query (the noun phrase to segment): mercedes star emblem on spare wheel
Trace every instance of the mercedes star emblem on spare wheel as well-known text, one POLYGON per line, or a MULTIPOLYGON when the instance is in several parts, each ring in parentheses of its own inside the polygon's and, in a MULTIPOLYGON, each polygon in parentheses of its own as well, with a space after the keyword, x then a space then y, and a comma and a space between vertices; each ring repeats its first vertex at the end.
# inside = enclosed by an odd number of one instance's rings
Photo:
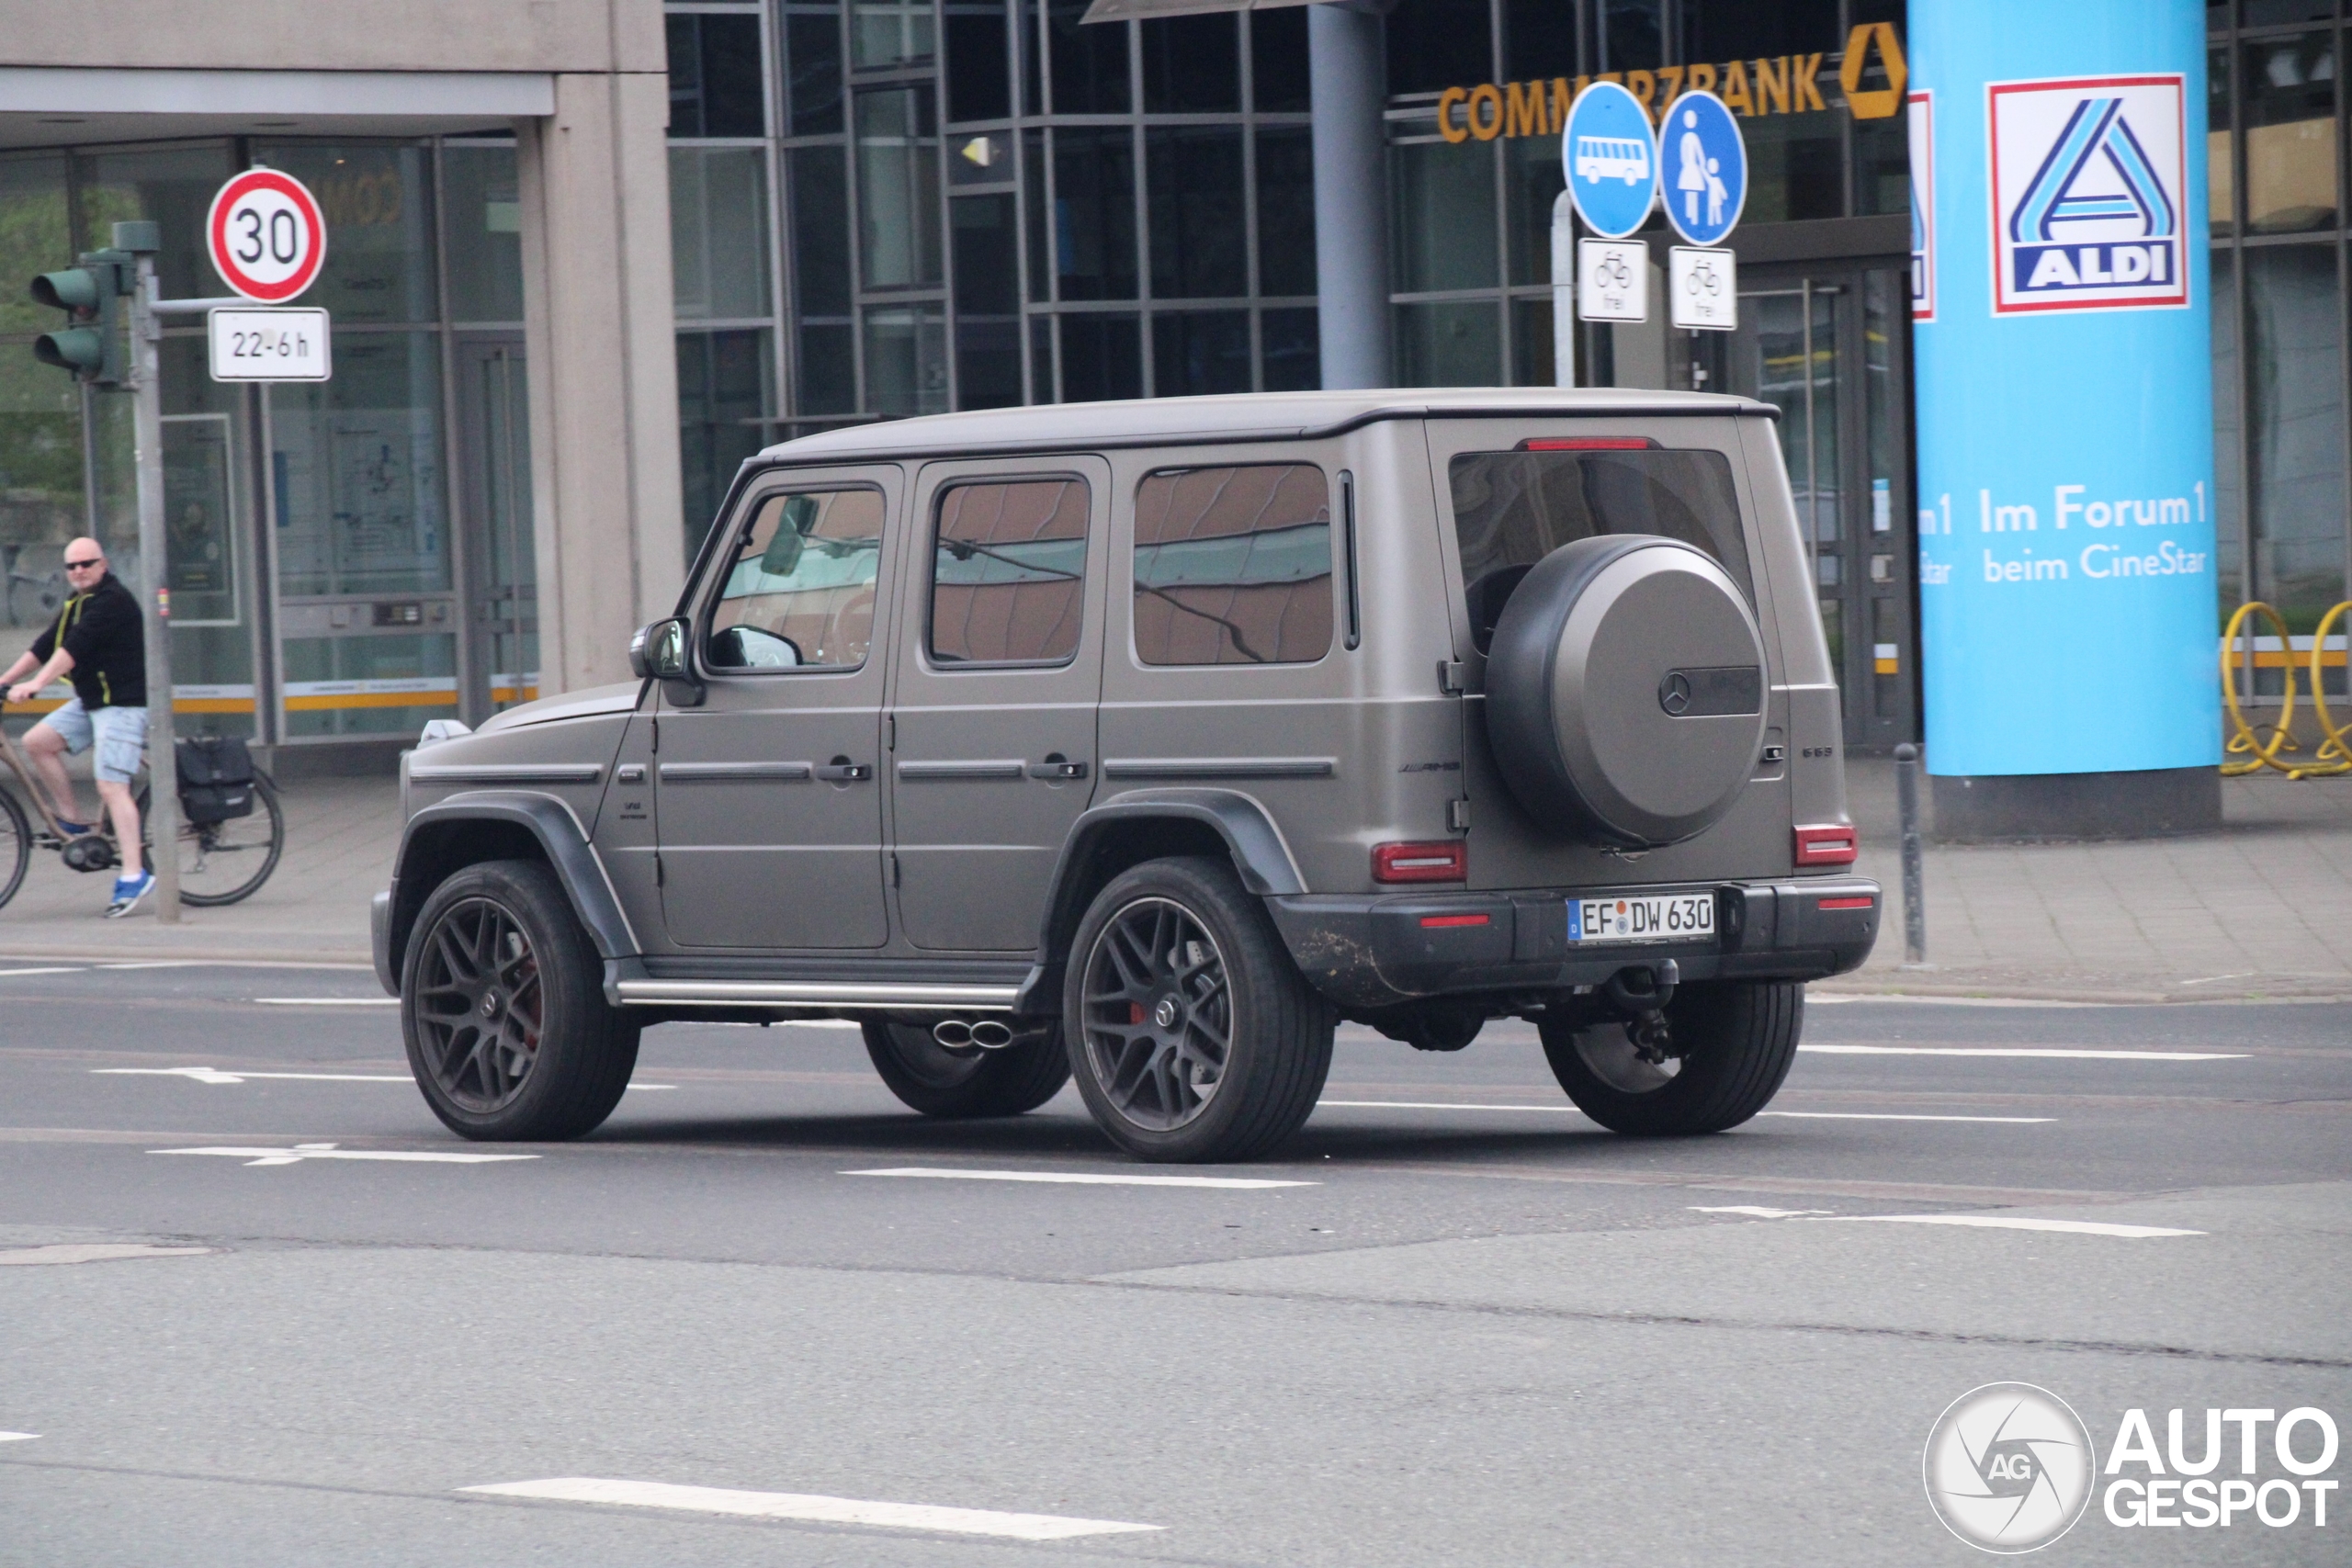
POLYGON ((1689 707, 1691 694, 1689 678, 1682 671, 1669 671, 1659 689, 1659 704, 1669 716, 1680 716, 1689 707))

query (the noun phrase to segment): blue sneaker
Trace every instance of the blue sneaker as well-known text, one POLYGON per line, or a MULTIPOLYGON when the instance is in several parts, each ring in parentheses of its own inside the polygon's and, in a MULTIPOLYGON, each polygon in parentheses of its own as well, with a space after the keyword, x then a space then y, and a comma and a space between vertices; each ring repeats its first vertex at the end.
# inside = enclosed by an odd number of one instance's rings
POLYGON ((114 885, 112 899, 105 912, 106 918, 112 919, 121 918, 130 913, 142 897, 154 887, 155 878, 152 871, 144 871, 137 878, 118 878, 114 885))

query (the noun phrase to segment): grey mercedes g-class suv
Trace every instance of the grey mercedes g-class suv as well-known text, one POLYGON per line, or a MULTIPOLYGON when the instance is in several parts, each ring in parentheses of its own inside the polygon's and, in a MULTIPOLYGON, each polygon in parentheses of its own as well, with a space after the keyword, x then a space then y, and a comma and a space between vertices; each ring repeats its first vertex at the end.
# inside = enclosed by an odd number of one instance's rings
POLYGON ((1736 398, 1650 392, 1478 389, 1213 397, 961 413, 848 429, 775 446, 743 466, 674 610, 635 638, 635 682, 520 705, 471 731, 438 724, 402 763, 404 832, 373 936, 421 1091, 447 1125, 472 1139, 565 1138, 598 1126, 627 1087, 643 1026, 667 1020, 855 1020, 884 1083, 925 1116, 1004 1117, 1039 1107, 1073 1076, 1102 1130, 1146 1160, 1240 1160, 1272 1150, 1311 1114, 1342 1018, 1425 1051, 1461 1050, 1495 1017, 1532 1020, 1566 1093, 1593 1120, 1630 1134, 1712 1133, 1754 1116, 1782 1083, 1799 1040, 1804 982, 1858 967, 1875 938, 1881 892, 1857 876, 1841 772, 1839 704, 1770 406, 1736 398))

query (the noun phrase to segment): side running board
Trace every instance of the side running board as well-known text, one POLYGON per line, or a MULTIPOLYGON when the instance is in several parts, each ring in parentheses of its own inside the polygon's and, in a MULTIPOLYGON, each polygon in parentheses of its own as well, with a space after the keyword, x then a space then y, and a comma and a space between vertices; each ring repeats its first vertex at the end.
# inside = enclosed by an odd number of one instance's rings
POLYGON ((922 1010, 939 1009, 964 1011, 1011 1012, 1021 987, 1013 985, 890 983, 887 982, 621 978, 614 987, 619 1003, 626 1006, 711 1007, 775 1006, 922 1010))

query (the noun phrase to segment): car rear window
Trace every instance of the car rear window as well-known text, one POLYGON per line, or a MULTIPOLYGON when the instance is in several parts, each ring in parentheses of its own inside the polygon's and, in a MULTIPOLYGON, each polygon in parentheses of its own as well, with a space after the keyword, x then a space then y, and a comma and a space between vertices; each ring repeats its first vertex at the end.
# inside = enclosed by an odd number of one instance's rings
POLYGON ((1505 604, 1529 569, 1554 550, 1577 539, 1602 534, 1652 534, 1681 540, 1702 549, 1721 563, 1754 603, 1752 578, 1729 461, 1720 451, 1655 449, 1519 450, 1459 454, 1451 460, 1449 478, 1466 598, 1476 646, 1484 652, 1505 604))

